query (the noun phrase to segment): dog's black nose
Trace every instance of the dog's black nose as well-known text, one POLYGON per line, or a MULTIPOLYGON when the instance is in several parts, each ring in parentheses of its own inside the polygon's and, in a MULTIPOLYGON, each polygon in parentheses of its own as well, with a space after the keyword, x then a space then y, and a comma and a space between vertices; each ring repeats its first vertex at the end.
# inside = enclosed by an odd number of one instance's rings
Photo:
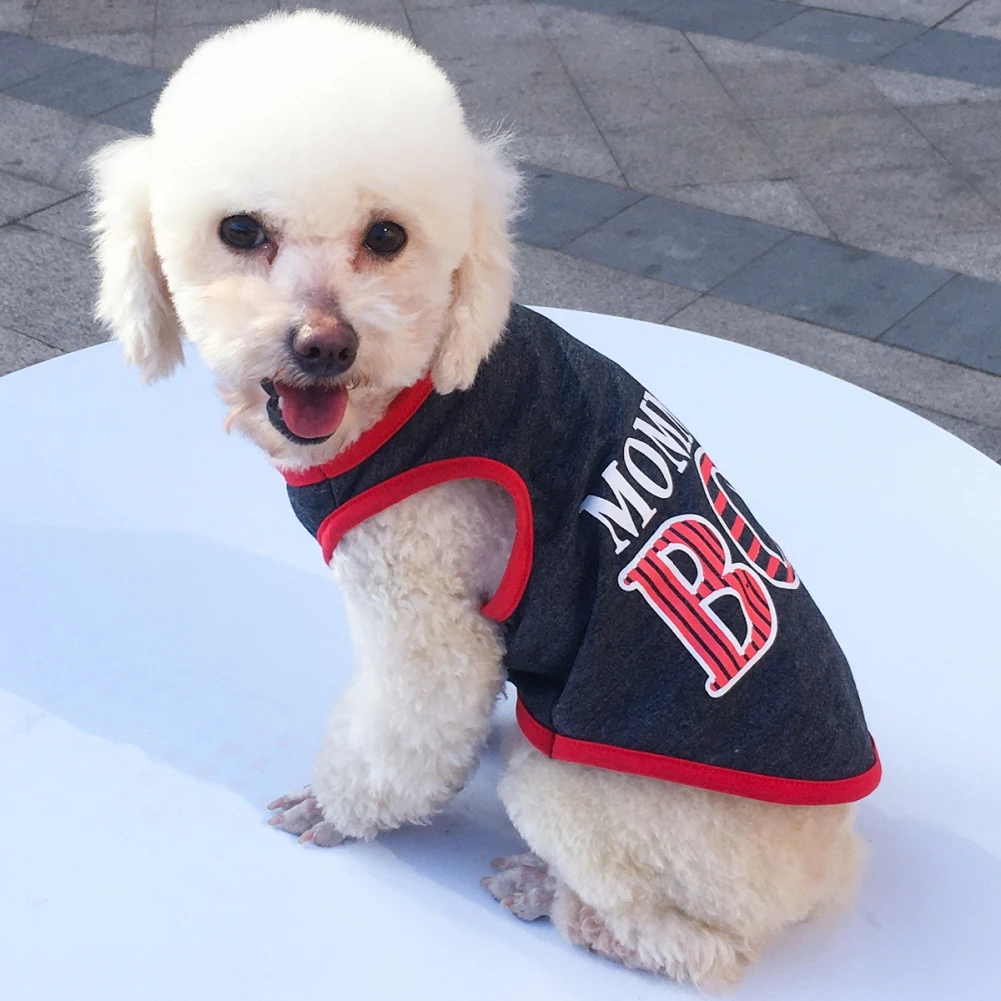
POLYGON ((291 348, 297 363, 305 374, 316 376, 335 376, 347 371, 355 361, 358 347, 358 337, 351 325, 341 320, 332 320, 328 322, 309 323, 294 329, 291 340, 291 348))

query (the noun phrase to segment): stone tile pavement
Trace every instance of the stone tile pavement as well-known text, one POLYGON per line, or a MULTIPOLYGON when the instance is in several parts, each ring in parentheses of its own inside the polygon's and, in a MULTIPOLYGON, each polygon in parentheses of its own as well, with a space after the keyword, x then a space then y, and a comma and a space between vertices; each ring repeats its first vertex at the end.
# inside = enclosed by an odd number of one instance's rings
MULTIPOLYGON (((485 128, 512 127, 524 165, 529 204, 520 226, 523 301, 590 309, 672 323, 763 348, 823 369, 906 405, 1001 460, 1001 0, 565 0, 564 4, 468 0, 322 0, 316 3, 407 34, 436 55, 459 86, 473 121, 485 128)), ((94 278, 87 251, 87 205, 80 165, 93 150, 113 138, 148 128, 149 112, 164 81, 194 45, 221 27, 278 8, 270 0, 0 0, 0 371, 11 370, 101 339, 90 317, 94 278)))

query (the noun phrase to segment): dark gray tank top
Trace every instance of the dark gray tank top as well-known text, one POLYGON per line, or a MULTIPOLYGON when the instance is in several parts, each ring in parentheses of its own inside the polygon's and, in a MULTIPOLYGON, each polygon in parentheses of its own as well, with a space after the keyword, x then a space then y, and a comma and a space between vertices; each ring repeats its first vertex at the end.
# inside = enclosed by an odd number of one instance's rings
POLYGON ((866 796, 879 784, 880 766, 846 658, 822 615, 785 556, 687 429, 632 376, 537 313, 515 305, 504 335, 468 391, 439 396, 426 379, 400 394, 383 420, 330 464, 285 475, 293 508, 303 525, 320 541, 328 561, 340 536, 372 514, 438 482, 470 477, 493 480, 512 493, 517 515, 517 538, 503 581, 483 612, 502 623, 507 673, 519 692, 518 719, 530 742, 552 757, 690 784, 768 801, 805 804, 847 802, 866 796))

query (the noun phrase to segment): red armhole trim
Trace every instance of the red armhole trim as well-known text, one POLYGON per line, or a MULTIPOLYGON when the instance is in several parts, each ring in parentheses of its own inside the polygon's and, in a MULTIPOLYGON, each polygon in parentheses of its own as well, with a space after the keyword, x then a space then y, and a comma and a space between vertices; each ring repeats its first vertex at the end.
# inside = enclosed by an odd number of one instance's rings
POLYGON ((423 379, 400 392, 389 405, 383 417, 340 454, 329 462, 302 470, 279 470, 289 485, 297 487, 315 484, 340 475, 355 467, 373 454, 404 426, 426 401, 433 388, 431 378, 428 374, 423 379))
POLYGON ((468 478, 489 480, 501 486, 509 492, 515 504, 516 532, 510 557, 497 591, 481 610, 485 615, 497 621, 503 621, 513 613, 522 598, 531 571, 534 546, 532 508, 528 489, 522 477, 512 468, 498 461, 481 457, 463 457, 432 462, 404 472, 359 494, 335 510, 323 520, 317 532, 325 561, 329 563, 337 544, 346 532, 373 515, 418 492, 448 481, 468 478))
POLYGON ((517 720, 522 731, 531 744, 548 757, 566 761, 680 783, 753 799, 790 805, 824 805, 854 802, 870 794, 878 786, 881 776, 881 763, 873 740, 874 763, 865 773, 845 779, 830 781, 799 780, 768 776, 694 762, 653 753, 631 750, 561 736, 540 724, 531 715, 519 697, 516 708, 517 720))

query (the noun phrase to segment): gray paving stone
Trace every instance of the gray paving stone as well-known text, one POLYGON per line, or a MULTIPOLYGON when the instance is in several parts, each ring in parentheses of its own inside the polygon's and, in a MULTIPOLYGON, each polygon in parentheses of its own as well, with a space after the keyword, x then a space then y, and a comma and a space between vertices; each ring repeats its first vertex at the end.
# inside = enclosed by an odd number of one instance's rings
POLYGON ((868 249, 921 263, 956 271, 1001 284, 1001 227, 980 232, 937 235, 933 240, 923 236, 909 239, 887 239, 882 236, 864 241, 862 245, 868 249))
POLYGON ((592 115, 603 130, 640 128, 662 133, 680 123, 719 117, 739 119, 743 116, 731 98, 680 33, 626 21, 616 21, 569 12, 546 17, 547 31, 569 76, 580 91, 592 115))
POLYGON ((608 147, 576 88, 560 66, 548 42, 541 41, 514 48, 505 45, 493 51, 442 61, 443 67, 458 88, 470 121, 480 130, 489 131, 498 127, 513 129, 515 151, 529 162, 584 177, 605 181, 622 183, 623 178, 608 147))
POLYGON ((763 180, 725 184, 677 186, 664 194, 668 198, 769 224, 829 238, 832 233, 804 196, 795 182, 788 180, 763 180))
POLYGON ((966 168, 966 174, 974 188, 989 202, 997 208, 1001 208, 1001 160, 990 160, 972 164, 966 168))
POLYGON ((770 313, 707 295, 670 318, 670 324, 755 347, 813 367, 878 394, 928 408, 977 424, 1001 428, 1001 378, 996 376, 828 328, 770 313))
POLYGON ((755 41, 763 45, 794 50, 852 62, 866 63, 871 62, 911 41, 925 30, 920 26, 828 11, 807 10, 795 18, 759 36, 755 41))
POLYGON ((701 291, 705 291, 787 237, 785 230, 691 206, 647 197, 564 247, 567 253, 601 264, 701 291))
POLYGON ((28 0, 0 0, 0 30, 21 33, 27 33, 34 11, 34 5, 28 0))
POLYGON ((153 65, 156 69, 169 72, 175 70, 199 43, 223 30, 227 26, 219 24, 193 25, 175 27, 158 27, 153 39, 153 65))
POLYGON ((779 62, 799 61, 805 64, 816 65, 826 64, 832 65, 837 61, 814 54, 805 54, 786 48, 778 48, 764 44, 758 39, 751 43, 741 42, 712 35, 690 32, 684 36, 691 46, 713 67, 725 66, 756 66, 779 62))
POLYGON ((973 0, 973 2, 961 7, 958 11, 944 23, 943 27, 955 31, 1001 38, 1001 0, 973 0))
POLYGON ((147 67, 151 64, 153 49, 153 32, 135 32, 113 33, 82 33, 71 35, 45 36, 49 43, 81 52, 101 56, 121 62, 147 67))
POLYGON ((65 189, 57 180, 60 167, 86 127, 84 122, 69 115, 0 94, 0 170, 44 184, 65 189))
POLYGON ((33 40, 20 35, 0 31, 0 90, 4 90, 24 81, 68 66, 85 58, 85 54, 33 40))
POLYGON ((562 61, 608 146, 631 163, 636 181, 646 191, 660 191, 667 185, 689 181, 759 176, 777 167, 758 137, 747 125, 734 102, 678 32, 568 12, 551 20, 550 33, 562 61), (677 173, 678 163, 687 157, 704 162, 725 178, 703 178, 677 173), (737 124, 714 126, 716 119, 726 119, 737 124))
POLYGON ((613 18, 566 8, 540 7, 539 23, 567 63, 577 69, 585 70, 597 80, 646 87, 665 77, 671 77, 704 67, 702 59, 681 31, 623 18, 613 18))
POLYGON ((407 12, 401 3, 397 3, 393 6, 381 5, 356 9, 354 5, 347 6, 340 4, 333 9, 343 13, 350 13, 353 18, 364 23, 375 25, 412 39, 413 36, 407 12))
MULTIPOLYGON (((582 132, 577 133, 556 127, 537 126, 530 129, 515 125, 521 130, 516 133, 512 148, 520 159, 537 163, 555 170, 564 171, 578 176, 621 186, 626 183, 614 159, 596 130, 588 130, 581 124, 582 132)), ((571 107, 573 94, 569 92, 552 94, 554 99, 560 100, 571 107)))
POLYGON ((962 103, 1001 100, 1001 89, 976 85, 950 79, 876 67, 868 66, 860 69, 893 105, 900 107, 928 104, 962 103))
POLYGON ((515 258, 519 274, 516 291, 516 300, 524 303, 585 310, 661 322, 699 296, 697 292, 659 281, 644 278, 550 250, 521 245, 515 258))
POLYGON ((932 410, 894 400, 916 414, 947 431, 983 453, 996 462, 1001 461, 1001 431, 966 421, 932 410))
POLYGON ((92 122, 86 124, 69 151, 63 159, 53 182, 55 186, 73 193, 84 191, 88 184, 85 168, 85 164, 89 157, 105 145, 120 139, 128 137, 131 133, 102 122, 92 122))
POLYGON ((157 0, 156 9, 157 25, 165 28, 203 24, 233 24, 257 18, 278 9, 278 0, 212 0, 208 3, 203 0, 157 0))
POLYGON ((0 172, 0 226, 60 201, 67 197, 65 192, 8 174, 0 172))
POLYGON ((128 131, 146 134, 151 131, 151 124, 150 120, 152 111, 159 99, 159 91, 153 93, 96 115, 97 120, 128 131))
POLYGON ((801 234, 794 234, 773 249, 761 255, 713 289, 714 295, 758 308, 875 339, 953 277, 951 272, 890 258, 801 234))
POLYGON ((584 55, 582 67, 567 59, 567 68, 595 122, 602 131, 624 131, 641 129, 659 135, 674 131, 679 125, 691 123, 698 125, 710 120, 743 121, 743 116, 728 93, 704 66, 696 66, 687 71, 654 75, 643 85, 632 84, 597 72, 584 55))
POLYGON ((544 33, 535 6, 514 5, 510 6, 483 5, 474 7, 455 9, 415 9, 410 12, 410 20, 415 40, 436 57, 450 59, 494 52, 499 47, 516 48, 544 40, 544 33))
POLYGON ((669 132, 640 128, 624 130, 604 130, 603 135, 622 170, 629 185, 639 190, 664 195, 678 185, 705 183, 714 184, 782 177, 789 175, 749 122, 724 119, 707 119, 694 122, 680 122, 669 132))
MULTIPOLYGON (((521 5, 530 4, 534 0, 407 0, 406 6, 412 9, 433 9, 478 6, 484 3, 510 5, 521 5)), ((304 5, 315 6, 321 9, 329 9, 349 11, 354 17, 355 0, 346 5, 339 0, 329 0, 324 4, 315 4, 308 0, 304 5)), ((662 0, 646 0, 650 3, 664 2, 662 0)), ((631 0, 622 0, 622 4, 628 4, 631 0)), ((386 0, 379 0, 379 2, 386 2, 386 0)), ((295 6, 294 2, 290 5, 295 6)), ((287 5, 283 3, 283 7, 287 5)))
MULTIPOLYGON (((301 0, 287 0, 283 2, 279 1, 278 9, 289 10, 305 8, 344 14, 358 20, 369 21, 387 15, 391 16, 399 13, 405 15, 406 9, 402 0, 301 0)), ((406 6, 414 9, 429 8, 477 6, 484 2, 493 4, 494 0, 445 0, 422 0, 415 2, 408 0, 406 6)), ((531 0, 502 0, 505 4, 514 5, 531 0)))
POLYGON ((954 361, 1001 376, 1001 286, 961 274, 888 330, 880 340, 949 361, 954 361))
POLYGON ((0 326, 0 376, 2 376, 59 355, 59 350, 6 327, 0 326))
POLYGON ((807 63, 799 60, 748 65, 723 65, 715 71, 740 108, 753 119, 886 109, 887 100, 866 76, 861 68, 831 62, 807 63))
POLYGON ((937 24, 962 5, 967 0, 799 0, 809 6, 862 15, 869 17, 904 21, 927 26, 937 24))
POLYGON ((993 159, 1001 159, 1001 103, 985 102, 976 104, 920 107, 907 109, 906 114, 919 131, 930 140, 946 158, 958 167, 974 167, 978 162, 993 159))
POLYGON ((525 179, 526 210, 517 224, 518 239, 532 245, 552 249, 561 247, 639 200, 643 195, 627 189, 546 169, 528 166, 522 172, 525 179))
POLYGON ((81 61, 26 82, 6 88, 6 93, 13 97, 60 110, 82 117, 89 117, 160 89, 166 81, 165 75, 159 71, 117 62, 97 56, 87 56, 81 61))
MULTIPOLYGON (((369 11, 403 8, 402 0, 278 0, 277 8, 283 10, 310 9, 346 14, 353 18, 361 18, 369 11)), ((415 3, 408 1, 408 6, 416 7, 451 7, 477 5, 484 2, 494 3, 494 0, 474 0, 470 3, 434 2, 421 2, 415 3)), ((501 0, 505 3, 513 3, 515 0, 501 0)))
POLYGON ((557 58, 550 43, 544 37, 520 46, 500 46, 489 52, 440 57, 439 62, 459 88, 474 85, 489 86, 493 92, 493 97, 488 106, 492 114, 503 117, 506 100, 510 100, 520 108, 535 97, 543 98, 545 89, 572 87, 573 83, 557 58))
POLYGON ((157 0, 119 0, 98 3, 75 0, 38 0, 32 25, 32 35, 61 35, 83 33, 103 33, 127 31, 153 31, 157 0))
POLYGON ((640 15, 641 20, 686 31, 707 32, 742 41, 750 40, 795 17, 799 12, 793 5, 772 0, 668 0, 665 4, 649 14, 640 15))
POLYGON ((802 176, 799 182, 804 192, 837 237, 844 242, 856 245, 868 239, 928 239, 946 233, 971 231, 1001 224, 1001 215, 981 198, 958 172, 944 164, 940 166, 802 176))
MULTIPOLYGON (((159 22, 153 42, 152 65, 159 69, 171 71, 177 68, 201 41, 244 19, 233 15, 233 8, 205 6, 203 19, 196 22, 181 24, 159 22)), ((412 36, 406 12, 400 0, 350 0, 344 3, 337 0, 317 0, 300 4, 288 3, 280 9, 292 10, 301 7, 331 11, 346 14, 359 21, 380 26, 408 37, 412 36)))
POLYGON ((91 217, 89 197, 88 193, 83 193, 20 219, 22 225, 59 237, 64 240, 89 248, 92 242, 89 232, 91 217))
MULTIPOLYGON (((613 159, 604 146, 599 137, 589 136, 590 141, 583 146, 576 135, 558 129, 535 129, 530 134, 527 130, 515 136, 511 149, 520 161, 533 161, 550 169, 566 172, 583 178, 623 186, 625 181, 613 159)), ((569 102, 570 94, 564 94, 563 98, 569 102)))
POLYGON ((888 108, 882 111, 862 112, 760 120, 756 125, 782 165, 799 174, 839 171, 869 170, 905 166, 933 166, 942 162, 933 147, 896 109, 888 108))
POLYGON ((879 59, 879 65, 890 68, 951 78, 985 86, 1001 87, 1001 41, 991 38, 974 36, 935 28, 879 59))
POLYGON ((105 339, 90 316, 96 287, 96 277, 90 256, 82 246, 15 224, 0 228, 0 314, 11 328, 59 348, 69 350, 97 343, 105 339))
MULTIPOLYGON (((638 18, 662 6, 666 0, 564 0, 561 6, 570 7, 580 11, 627 18, 638 18)), ((408 6, 431 6, 421 0, 416 4, 408 0, 408 6)), ((476 5, 476 0, 471 1, 476 5)))

